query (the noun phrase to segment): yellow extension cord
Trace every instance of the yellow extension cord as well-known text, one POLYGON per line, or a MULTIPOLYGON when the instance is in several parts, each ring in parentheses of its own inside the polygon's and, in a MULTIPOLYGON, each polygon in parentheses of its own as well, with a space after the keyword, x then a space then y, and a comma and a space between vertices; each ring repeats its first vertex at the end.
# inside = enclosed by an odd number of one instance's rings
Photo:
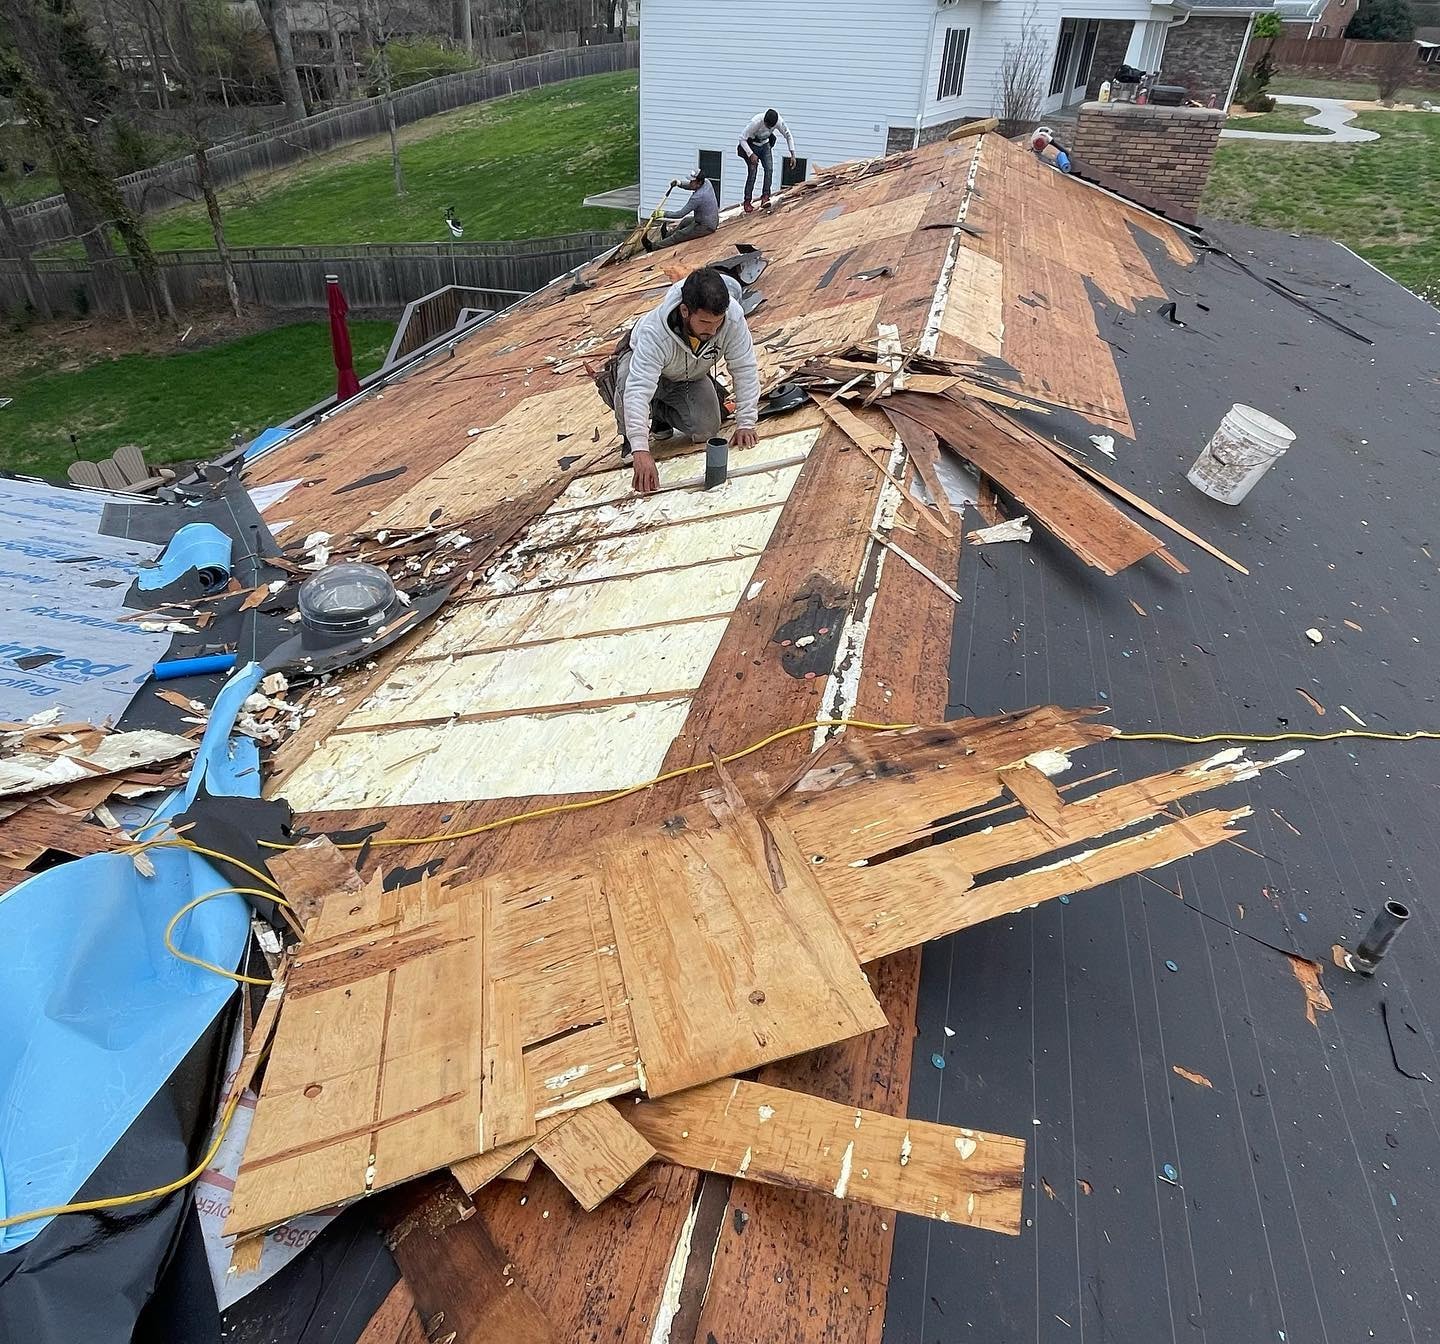
MULTIPOLYGON (((125 852, 136 854, 153 847, 180 847, 230 863, 262 880, 272 891, 226 887, 193 899, 173 916, 165 931, 165 945, 174 956, 240 983, 266 985, 268 980, 240 975, 179 951, 172 943, 173 928, 186 913, 205 901, 227 893, 260 895, 287 906, 274 879, 237 859, 195 844, 182 836, 160 837, 131 846, 125 852)), ((627 797, 664 782, 713 768, 713 762, 704 761, 663 773, 643 783, 600 797, 519 813, 464 830, 417 837, 393 837, 370 840, 371 847, 427 844, 460 839, 528 820, 595 807, 627 797)), ((1440 732, 1424 731, 1396 733, 1346 729, 1328 733, 1287 732, 1274 734, 1217 733, 1205 735, 1116 732, 1114 740, 1165 742, 1198 745, 1220 742, 1271 743, 1289 741, 1327 741, 1353 739, 1403 742, 1440 739, 1440 732)), ((199 1178, 217 1154, 239 1102, 238 1095, 226 1108, 209 1151, 195 1170, 169 1184, 147 1191, 43 1209, 0 1219, 0 1228, 68 1213, 94 1211, 131 1204, 173 1193, 199 1178)), ((790 726, 738 751, 718 758, 726 764, 742 759, 787 736, 821 727, 849 727, 872 731, 903 730, 915 724, 885 724, 847 719, 821 719, 790 726)), ((347 842, 336 847, 343 849, 361 849, 366 842, 347 842)), ((260 841, 264 847, 282 850, 295 847, 260 841)))

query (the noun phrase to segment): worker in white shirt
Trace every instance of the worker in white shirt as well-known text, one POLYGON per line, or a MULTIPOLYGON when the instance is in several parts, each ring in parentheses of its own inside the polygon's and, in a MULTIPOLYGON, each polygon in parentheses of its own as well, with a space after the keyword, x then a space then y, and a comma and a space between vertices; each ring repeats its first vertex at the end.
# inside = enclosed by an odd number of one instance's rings
POLYGON ((753 213, 753 193, 758 170, 762 162, 764 167, 764 181, 761 208, 770 207, 773 172, 773 148, 778 134, 785 139, 788 149, 787 165, 793 168, 795 164, 795 144, 791 131, 776 110, 772 108, 754 117, 747 125, 737 146, 737 152, 746 162, 748 168, 744 199, 745 213, 753 213))

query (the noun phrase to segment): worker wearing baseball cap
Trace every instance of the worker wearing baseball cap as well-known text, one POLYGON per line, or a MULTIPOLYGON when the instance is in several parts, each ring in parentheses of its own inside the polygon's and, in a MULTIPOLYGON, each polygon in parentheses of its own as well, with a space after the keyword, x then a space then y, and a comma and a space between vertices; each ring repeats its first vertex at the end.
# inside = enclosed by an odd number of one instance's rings
MULTIPOLYGON (((642 240, 645 250, 650 251, 674 245, 716 232, 719 221, 719 205, 714 186, 698 168, 683 183, 692 193, 683 206, 662 214, 661 238, 653 241, 647 234, 642 240)), ((671 187, 682 185, 680 178, 671 182, 671 187)))

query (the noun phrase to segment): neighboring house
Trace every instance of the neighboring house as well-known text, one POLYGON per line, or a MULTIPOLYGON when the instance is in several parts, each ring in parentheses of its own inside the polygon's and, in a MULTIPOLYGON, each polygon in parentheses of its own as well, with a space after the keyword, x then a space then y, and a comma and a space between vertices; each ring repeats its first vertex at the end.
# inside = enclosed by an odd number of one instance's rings
POLYGON ((1186 85, 1192 99, 1224 103, 1233 85, 1254 13, 1270 10, 1270 0, 1151 3, 1147 0, 885 0, 793 0, 783 5, 747 0, 704 6, 691 0, 646 0, 641 20, 641 211, 657 202, 671 179, 696 166, 717 182, 722 206, 735 205, 742 197, 745 172, 735 145, 749 118, 774 106, 796 134, 798 161, 794 170, 784 169, 783 140, 777 145, 776 176, 781 185, 804 178, 813 166, 883 155, 937 137, 953 126, 1002 111, 999 91, 1008 54, 1025 42, 1040 49, 1042 119, 1082 101, 1122 62, 1186 85))
POLYGON ((1440 26, 1435 27, 1416 27, 1414 34, 1414 39, 1419 49, 1418 59, 1421 63, 1430 64, 1440 63, 1440 26))

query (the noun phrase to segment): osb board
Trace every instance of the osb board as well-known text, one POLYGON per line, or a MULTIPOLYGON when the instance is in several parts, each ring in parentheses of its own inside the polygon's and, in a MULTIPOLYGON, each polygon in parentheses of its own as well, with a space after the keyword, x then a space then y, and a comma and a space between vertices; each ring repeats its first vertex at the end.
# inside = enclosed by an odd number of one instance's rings
POLYGON ((537 1142, 534 1152, 561 1181, 582 1207, 591 1211, 626 1183, 656 1154, 654 1149, 614 1106, 603 1103, 583 1109, 537 1142))
POLYGON ((793 850, 765 853, 760 826, 744 813, 720 829, 665 823, 640 844, 626 838, 605 846, 599 855, 600 879, 614 917, 619 956, 644 1067, 644 1090, 658 1097, 884 1026, 885 1018, 806 860, 793 850))
MULTIPOLYGON (((471 989, 484 975, 481 929, 466 908, 446 898, 433 883, 421 883, 407 892, 396 920, 331 937, 295 958, 268 1064, 232 1205, 230 1225, 241 1234, 291 1218, 298 1204, 316 1210, 400 1180, 409 1154, 423 1171, 451 1160, 457 1149, 480 1148, 478 1095, 480 1002, 471 989)), ((341 894, 347 910, 356 898, 341 894)))
POLYGON ((1002 355, 1005 320, 1003 281, 1003 269, 1000 263, 971 247, 961 246, 957 251, 949 296, 941 317, 940 330, 945 335, 955 337, 984 355, 1002 355))
POLYGON ((1025 1145, 1023 1139, 891 1116, 755 1082, 727 1079, 625 1108, 623 1114, 661 1156, 687 1166, 790 1188, 816 1190, 883 1208, 1014 1235, 1020 1231, 1025 1145))
POLYGON ((615 436, 613 416, 600 400, 590 379, 570 376, 560 386, 525 395, 495 423, 467 441, 465 446, 449 461, 380 511, 366 526, 377 528, 424 526, 438 508, 442 510, 441 519, 457 521, 482 515, 495 506, 560 472, 560 458, 592 452, 615 436))

